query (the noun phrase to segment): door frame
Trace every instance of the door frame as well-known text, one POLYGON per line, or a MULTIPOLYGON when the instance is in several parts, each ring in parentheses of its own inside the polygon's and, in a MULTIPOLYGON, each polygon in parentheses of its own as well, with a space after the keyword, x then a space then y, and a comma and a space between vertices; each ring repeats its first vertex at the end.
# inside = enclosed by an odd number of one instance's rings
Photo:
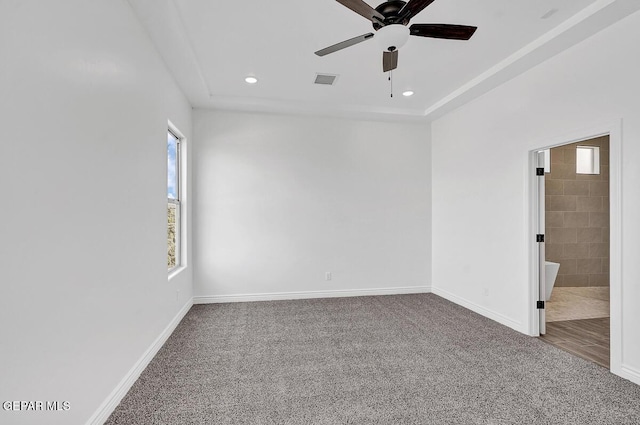
POLYGON ((537 178, 534 171, 537 166, 537 152, 555 147, 574 143, 608 135, 609 139, 609 168, 610 250, 610 371, 617 375, 622 375, 622 307, 622 198, 621 186, 622 148, 622 119, 599 124, 567 134, 549 138, 533 145, 539 146, 528 152, 529 198, 529 252, 530 256, 529 267, 529 335, 534 336, 540 336, 539 324, 540 313, 536 306, 539 296, 539 251, 536 239, 538 220, 538 199, 537 178))

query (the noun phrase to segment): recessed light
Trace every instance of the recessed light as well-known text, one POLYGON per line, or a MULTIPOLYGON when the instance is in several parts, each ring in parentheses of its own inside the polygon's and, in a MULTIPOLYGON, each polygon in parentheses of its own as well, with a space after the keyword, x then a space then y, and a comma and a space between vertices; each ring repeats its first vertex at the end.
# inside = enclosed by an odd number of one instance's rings
POLYGON ((247 82, 249 84, 254 84, 258 82, 258 80, 257 78, 252 76, 249 76, 245 78, 245 82, 247 82))
POLYGON ((408 90, 410 91, 404 91, 402 94, 403 96, 408 97, 413 95, 414 93, 415 92, 408 90))

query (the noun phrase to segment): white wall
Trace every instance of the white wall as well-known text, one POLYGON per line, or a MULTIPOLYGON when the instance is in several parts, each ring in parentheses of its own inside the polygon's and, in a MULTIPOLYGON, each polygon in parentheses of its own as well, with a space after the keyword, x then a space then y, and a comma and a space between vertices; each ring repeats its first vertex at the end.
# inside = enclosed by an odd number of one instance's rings
POLYGON ((637 306, 640 302, 640 221, 636 218, 640 207, 640 104, 638 76, 640 65, 637 42, 640 37, 640 14, 636 13, 570 49, 433 123, 433 291, 463 303, 523 332, 529 332, 529 307, 527 303, 529 282, 528 151, 557 141, 564 135, 577 134, 599 123, 622 122, 622 229, 622 286, 623 300, 622 323, 623 340, 622 366, 628 376, 640 383, 640 334, 636 331, 640 316, 637 306))
POLYGON ((357 293, 386 293, 425 290, 430 283, 430 158, 429 127, 422 124, 383 123, 342 119, 197 110, 194 115, 194 130, 198 153, 194 159, 195 201, 195 294, 209 301, 331 295, 338 291, 357 293), (326 271, 332 271, 333 280, 325 281, 326 271), (316 294, 291 294, 310 291, 316 294))
POLYGON ((192 296, 190 268, 168 283, 166 267, 166 130, 168 118, 189 138, 191 134, 191 108, 169 75, 125 0, 85 1, 81 0, 47 1, 11 0, 0 2, 0 110, 2 138, 0 169, 2 193, 0 261, 1 267, 0 321, 2 328, 0 355, 0 400, 69 401, 71 409, 65 412, 8 412, 0 408, 0 423, 23 424, 82 424, 88 420, 192 296))

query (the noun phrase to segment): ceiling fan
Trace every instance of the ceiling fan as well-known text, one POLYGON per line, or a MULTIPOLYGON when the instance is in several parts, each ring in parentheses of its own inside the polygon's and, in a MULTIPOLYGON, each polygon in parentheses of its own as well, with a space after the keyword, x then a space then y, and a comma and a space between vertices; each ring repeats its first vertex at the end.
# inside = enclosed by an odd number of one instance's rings
MULTIPOLYGON (((398 56, 398 49, 408 41, 409 35, 424 37, 458 40, 469 40, 478 27, 472 26, 445 24, 413 24, 408 28, 409 20, 436 0, 411 0, 407 2, 400 0, 392 0, 384 2, 374 9, 362 0, 337 0, 338 2, 371 21, 376 32, 375 36, 383 50, 383 73, 397 68, 398 56)), ((373 38, 375 33, 368 33, 341 42, 315 52, 319 56, 324 56, 373 38)))

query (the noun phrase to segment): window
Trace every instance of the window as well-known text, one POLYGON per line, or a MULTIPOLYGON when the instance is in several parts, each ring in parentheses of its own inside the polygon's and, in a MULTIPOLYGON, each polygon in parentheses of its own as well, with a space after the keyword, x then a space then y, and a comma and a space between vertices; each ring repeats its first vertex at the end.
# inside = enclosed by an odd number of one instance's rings
POLYGON ((167 195, 168 199, 167 210, 167 230, 168 244, 167 248, 168 258, 167 256, 168 270, 171 271, 181 265, 181 251, 180 247, 181 233, 181 196, 180 161, 180 137, 176 135, 177 131, 173 131, 169 128, 167 142, 167 195))
POLYGON ((576 151, 576 174, 600 174, 600 156, 599 147, 593 146, 577 146, 576 151))

